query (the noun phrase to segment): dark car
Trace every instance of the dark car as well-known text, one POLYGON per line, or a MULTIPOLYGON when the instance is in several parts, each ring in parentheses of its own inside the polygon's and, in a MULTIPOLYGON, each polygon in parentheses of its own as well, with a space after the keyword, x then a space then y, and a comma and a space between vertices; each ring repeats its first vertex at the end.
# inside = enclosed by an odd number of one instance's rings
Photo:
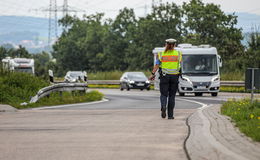
POLYGON ((128 89, 127 90, 129 91, 131 89, 138 89, 142 90, 145 89, 150 90, 150 82, 143 72, 126 72, 121 76, 120 81, 120 90, 128 89))

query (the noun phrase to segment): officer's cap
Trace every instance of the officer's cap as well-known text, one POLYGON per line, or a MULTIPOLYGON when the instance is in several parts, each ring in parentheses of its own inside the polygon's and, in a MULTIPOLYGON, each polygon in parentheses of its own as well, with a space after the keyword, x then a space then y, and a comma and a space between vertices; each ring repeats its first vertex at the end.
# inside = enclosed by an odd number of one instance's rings
POLYGON ((171 39, 167 39, 165 40, 167 44, 173 44, 177 42, 177 40, 170 38, 171 39))

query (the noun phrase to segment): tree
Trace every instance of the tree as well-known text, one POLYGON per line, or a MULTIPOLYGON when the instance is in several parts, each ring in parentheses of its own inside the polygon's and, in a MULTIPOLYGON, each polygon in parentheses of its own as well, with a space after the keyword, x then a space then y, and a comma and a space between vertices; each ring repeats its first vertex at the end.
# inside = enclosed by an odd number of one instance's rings
POLYGON ((174 3, 169 3, 161 4, 152 8, 152 12, 145 17, 139 18, 136 17, 133 9, 123 8, 114 20, 103 20, 103 14, 98 13, 94 15, 84 16, 83 20, 76 17, 65 16, 59 23, 69 29, 64 30, 61 36, 54 46, 53 57, 56 58, 59 75, 64 75, 67 70, 86 70, 92 72, 98 71, 125 70, 144 70, 149 69, 153 66, 152 50, 156 47, 164 47, 164 39, 173 38, 177 39, 179 43, 208 44, 217 47, 219 53, 224 60, 224 66, 227 66, 227 69, 234 68, 240 69, 244 67, 241 64, 241 57, 245 56, 244 49, 241 43, 242 38, 241 29, 236 28, 237 18, 234 14, 227 15, 222 11, 218 5, 210 4, 205 4, 200 0, 192 0, 188 3, 184 3, 182 6, 178 6, 174 3))
POLYGON ((64 17, 70 20, 64 20, 60 21, 61 24, 66 23, 63 25, 68 25, 67 22, 69 21, 71 26, 68 31, 64 31, 62 35, 53 47, 54 51, 53 52, 53 57, 57 59, 58 71, 59 75, 64 75, 66 71, 73 70, 92 70, 90 71, 98 70, 100 60, 96 56, 100 56, 103 52, 103 46, 104 28, 101 23, 101 20, 104 14, 95 14, 97 15, 84 16, 84 20, 79 20, 78 18, 64 17))
POLYGON ((192 0, 188 3, 183 4, 184 17, 185 21, 184 26, 186 29, 184 33, 185 41, 191 41, 197 44, 209 44, 217 47, 220 54, 226 61, 234 58, 234 57, 243 55, 244 51, 244 47, 242 46, 241 41, 243 39, 241 29, 234 28, 237 23, 237 18, 234 14, 230 15, 226 15, 222 10, 221 12, 220 6, 213 4, 205 4, 200 0, 192 0))
POLYGON ((11 49, 7 49, 4 47, 0 47, 0 59, 2 59, 6 57, 19 58, 30 58, 31 56, 31 54, 27 51, 25 47, 22 47, 20 44, 18 49, 10 48, 11 49))
POLYGON ((181 18, 181 11, 179 7, 174 3, 167 3, 165 4, 161 4, 152 8, 152 13, 143 18, 140 18, 135 29, 135 31, 132 36, 133 37, 132 42, 127 50, 127 61, 129 64, 129 69, 137 70, 139 69, 146 70, 151 68, 153 64, 153 59, 152 50, 156 47, 160 47, 164 46, 164 40, 170 38, 174 38, 181 41, 181 23, 182 25, 181 18))
POLYGON ((246 68, 260 68, 260 33, 256 31, 250 34, 250 39, 248 43, 249 48, 247 49, 246 54, 244 57, 243 61, 245 62, 246 66, 246 68))
POLYGON ((114 23, 113 21, 109 27, 108 25, 108 31, 104 40, 106 45, 105 46, 105 55, 106 59, 105 64, 106 67, 105 70, 124 70, 128 69, 129 65, 127 61, 125 60, 127 59, 126 55, 126 51, 132 41, 135 27, 137 22, 133 9, 129 9, 125 8, 124 9, 119 11, 119 15, 116 17, 114 23))
POLYGON ((35 61, 35 73, 37 76, 41 76, 45 78, 48 77, 48 62, 49 64, 51 57, 50 59, 50 55, 46 52, 42 52, 42 53, 32 55, 32 57, 35 61))
POLYGON ((7 51, 4 47, 0 46, 0 60, 5 59, 3 58, 7 57, 7 51))

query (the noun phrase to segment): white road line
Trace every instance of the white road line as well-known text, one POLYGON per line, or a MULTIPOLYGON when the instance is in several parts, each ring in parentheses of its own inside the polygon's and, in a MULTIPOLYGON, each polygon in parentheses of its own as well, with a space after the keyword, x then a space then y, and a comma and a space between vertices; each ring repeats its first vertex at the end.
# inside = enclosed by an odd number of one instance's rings
POLYGON ((201 107, 197 109, 202 109, 207 107, 207 104, 196 101, 192 100, 190 100, 182 98, 176 98, 176 99, 189 102, 196 103, 202 106, 201 107))
POLYGON ((95 104, 101 103, 109 101, 108 99, 102 99, 101 101, 97 101, 93 102, 83 103, 69 104, 64 105, 50 106, 43 107, 33 108, 30 110, 39 110, 50 109, 54 109, 68 107, 72 105, 75 106, 81 106, 95 104))

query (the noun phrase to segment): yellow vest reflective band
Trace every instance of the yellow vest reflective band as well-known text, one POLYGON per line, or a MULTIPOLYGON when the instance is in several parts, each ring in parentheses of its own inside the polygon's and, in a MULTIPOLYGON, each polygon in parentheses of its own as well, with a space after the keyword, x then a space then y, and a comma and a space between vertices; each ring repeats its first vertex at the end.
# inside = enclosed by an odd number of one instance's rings
POLYGON ((181 60, 182 56, 181 58, 181 53, 175 50, 170 50, 166 52, 161 52, 158 57, 161 62, 161 64, 162 72, 168 74, 179 74, 180 69, 181 65, 180 64, 181 60))

